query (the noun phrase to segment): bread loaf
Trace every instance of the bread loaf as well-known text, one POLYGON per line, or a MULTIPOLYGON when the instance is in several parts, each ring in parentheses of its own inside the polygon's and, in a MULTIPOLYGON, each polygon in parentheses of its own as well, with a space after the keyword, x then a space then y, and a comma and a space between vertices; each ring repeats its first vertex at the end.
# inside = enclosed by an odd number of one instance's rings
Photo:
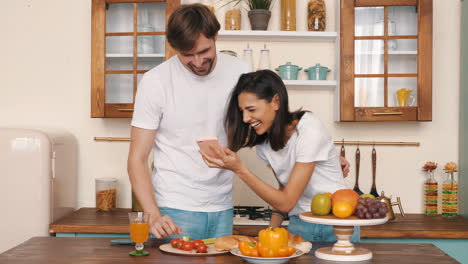
POLYGON ((246 242, 256 241, 256 239, 252 237, 245 236, 239 235, 233 235, 229 236, 225 236, 217 238, 214 243, 215 249, 219 251, 225 251, 233 249, 238 247, 239 240, 240 241, 248 241, 246 242))
POLYGON ((305 253, 307 253, 311 250, 312 246, 312 243, 304 240, 301 235, 295 235, 291 233, 289 233, 288 238, 288 245, 300 250, 305 253))

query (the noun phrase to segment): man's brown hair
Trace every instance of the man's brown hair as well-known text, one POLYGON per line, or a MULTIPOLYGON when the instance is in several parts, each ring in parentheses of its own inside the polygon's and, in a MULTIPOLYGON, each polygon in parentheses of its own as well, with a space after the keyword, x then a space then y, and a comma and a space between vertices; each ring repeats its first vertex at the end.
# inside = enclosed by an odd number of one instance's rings
POLYGON ((205 6, 201 4, 191 4, 189 5, 181 5, 173 12, 169 18, 167 26, 167 37, 168 41, 173 48, 179 51, 188 51, 194 48, 197 38, 202 34, 207 38, 214 38, 220 28, 220 25, 214 14, 205 6))

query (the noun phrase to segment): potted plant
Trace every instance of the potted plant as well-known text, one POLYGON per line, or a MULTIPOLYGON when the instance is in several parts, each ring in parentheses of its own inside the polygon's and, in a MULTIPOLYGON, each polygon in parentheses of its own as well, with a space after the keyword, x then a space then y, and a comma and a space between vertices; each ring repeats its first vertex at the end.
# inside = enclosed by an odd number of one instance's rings
POLYGON ((271 15, 271 10, 272 4, 274 0, 228 0, 228 3, 235 3, 235 5, 239 4, 241 1, 246 3, 248 7, 248 15, 250 22, 252 30, 267 30, 268 25, 271 15))

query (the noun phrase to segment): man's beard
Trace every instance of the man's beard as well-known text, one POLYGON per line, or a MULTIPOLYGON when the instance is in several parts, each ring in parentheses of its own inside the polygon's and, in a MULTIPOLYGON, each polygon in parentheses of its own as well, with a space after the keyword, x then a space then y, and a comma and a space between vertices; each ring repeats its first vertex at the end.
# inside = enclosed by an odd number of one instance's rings
POLYGON ((203 66, 207 64, 209 64, 207 68, 203 71, 201 72, 196 70, 196 67, 192 64, 191 63, 187 64, 187 65, 191 71, 195 74, 199 76, 205 76, 209 74, 212 70, 212 69, 214 62, 214 58, 209 58, 205 60, 202 65, 203 66))

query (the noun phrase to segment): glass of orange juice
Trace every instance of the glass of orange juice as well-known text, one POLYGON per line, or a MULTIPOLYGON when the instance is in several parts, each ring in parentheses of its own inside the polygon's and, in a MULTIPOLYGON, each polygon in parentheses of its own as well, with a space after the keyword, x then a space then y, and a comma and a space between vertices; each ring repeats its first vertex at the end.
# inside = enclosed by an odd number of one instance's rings
POLYGON ((144 242, 148 240, 149 234, 149 225, 148 221, 149 219, 149 215, 142 212, 131 212, 128 213, 130 225, 130 238, 135 244, 135 250, 129 253, 129 255, 134 256, 145 256, 149 255, 149 252, 143 250, 144 248, 144 242))

